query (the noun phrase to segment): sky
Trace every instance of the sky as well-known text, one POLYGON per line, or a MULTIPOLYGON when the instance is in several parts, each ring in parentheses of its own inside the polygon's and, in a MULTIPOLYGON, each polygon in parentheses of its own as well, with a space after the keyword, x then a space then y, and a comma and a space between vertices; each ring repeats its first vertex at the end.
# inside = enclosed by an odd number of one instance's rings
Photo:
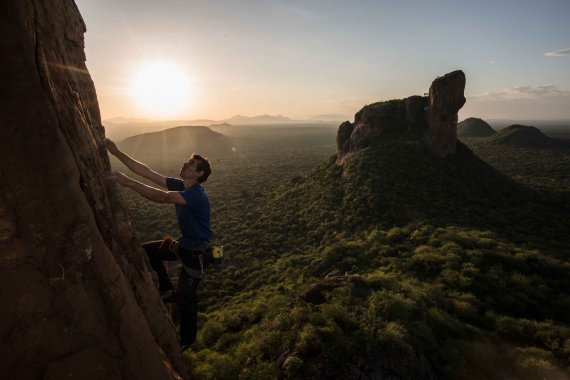
POLYGON ((517 1, 503 0, 404 0, 288 0, 75 0, 88 28, 85 36, 87 65, 95 84, 103 119, 120 117, 158 120, 175 119, 223 119, 238 114, 250 116, 264 114, 281 115, 302 120, 323 113, 351 117, 366 104, 426 93, 435 78, 457 69, 463 70, 467 78, 465 93, 467 102, 458 116, 492 119, 570 119, 570 0, 517 1))

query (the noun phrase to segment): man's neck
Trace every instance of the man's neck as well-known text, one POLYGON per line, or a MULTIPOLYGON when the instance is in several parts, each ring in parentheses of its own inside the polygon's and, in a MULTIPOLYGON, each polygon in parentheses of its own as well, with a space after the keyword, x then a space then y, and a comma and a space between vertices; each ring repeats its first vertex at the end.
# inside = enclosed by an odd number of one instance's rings
POLYGON ((199 181, 196 179, 183 179, 184 185, 184 189, 186 189, 190 188, 195 185, 199 181))

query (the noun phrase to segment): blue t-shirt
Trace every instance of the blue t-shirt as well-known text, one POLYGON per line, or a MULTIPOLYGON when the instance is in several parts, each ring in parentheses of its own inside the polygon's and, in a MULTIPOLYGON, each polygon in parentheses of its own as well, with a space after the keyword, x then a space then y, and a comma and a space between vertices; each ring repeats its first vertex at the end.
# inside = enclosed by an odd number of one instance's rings
POLYGON ((177 220, 181 232, 180 243, 181 247, 188 250, 199 249, 204 242, 210 240, 212 236, 210 221, 210 206, 207 194, 203 187, 198 183, 188 189, 184 189, 184 184, 181 179, 170 177, 166 177, 166 183, 168 191, 178 191, 187 202, 185 205, 175 205, 177 220))

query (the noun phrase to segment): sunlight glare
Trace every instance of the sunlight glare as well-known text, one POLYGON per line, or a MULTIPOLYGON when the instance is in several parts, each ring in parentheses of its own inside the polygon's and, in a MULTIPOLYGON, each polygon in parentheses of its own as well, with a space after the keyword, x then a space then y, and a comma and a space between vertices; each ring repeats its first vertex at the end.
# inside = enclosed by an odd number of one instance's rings
POLYGON ((188 106, 191 93, 191 86, 188 78, 178 65, 171 63, 156 63, 146 63, 136 74, 133 81, 132 89, 132 93, 138 104, 148 112, 159 114, 163 116, 176 113, 181 111, 188 106))

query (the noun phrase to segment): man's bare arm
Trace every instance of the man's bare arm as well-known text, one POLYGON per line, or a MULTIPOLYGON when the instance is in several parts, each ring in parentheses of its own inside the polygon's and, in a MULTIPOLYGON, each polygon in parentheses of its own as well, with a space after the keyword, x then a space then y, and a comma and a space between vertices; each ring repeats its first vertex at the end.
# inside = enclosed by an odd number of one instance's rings
POLYGON ((105 141, 108 151, 116 157, 126 166, 133 172, 143 177, 148 179, 158 185, 166 188, 166 177, 161 174, 156 172, 143 163, 137 161, 123 152, 119 150, 115 143, 111 140, 107 138, 105 141))
POLYGON ((118 183, 123 186, 130 188, 142 196, 152 201, 160 203, 167 203, 184 205, 186 202, 179 192, 175 191, 166 191, 149 186, 133 179, 120 172, 107 172, 106 177, 107 179, 118 183))

